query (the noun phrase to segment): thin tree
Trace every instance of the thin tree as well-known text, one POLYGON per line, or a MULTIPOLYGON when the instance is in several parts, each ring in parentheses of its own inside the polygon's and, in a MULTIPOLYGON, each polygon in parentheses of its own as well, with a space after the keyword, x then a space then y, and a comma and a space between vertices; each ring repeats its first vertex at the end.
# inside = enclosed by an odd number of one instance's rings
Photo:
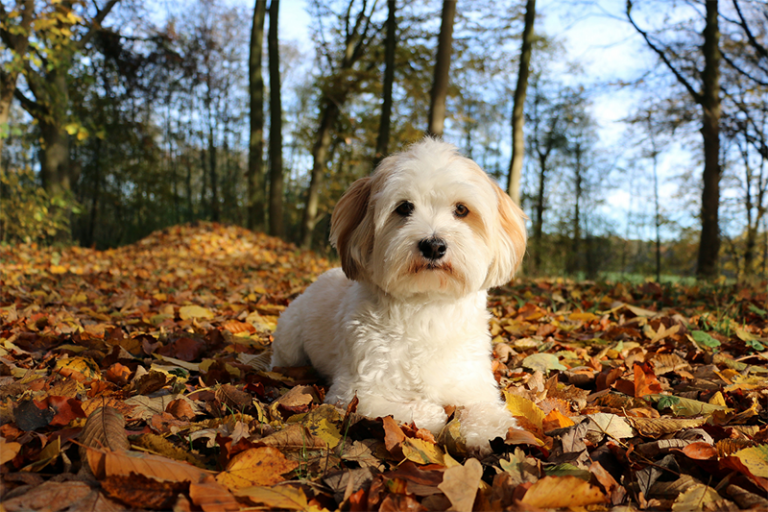
POLYGON ((661 252, 660 229, 661 222, 660 211, 659 186, 658 179, 658 159, 659 151, 657 145, 652 122, 651 112, 649 111, 647 117, 648 130, 651 146, 651 150, 653 181, 654 205, 655 249, 656 277, 656 282, 660 284, 661 268, 661 252))
POLYGON ((520 203, 520 186, 524 155, 524 106, 526 97, 531 58, 535 16, 535 8, 536 0, 527 0, 526 9, 517 84, 515 90, 512 117, 512 154, 508 176, 508 192, 515 203, 520 203))
POLYGON ((383 91, 382 108, 378 134, 376 152, 374 162, 374 168, 380 161, 387 156, 389 143, 392 105, 392 93, 393 89, 395 65, 396 35, 397 26, 396 15, 396 0, 388 0, 388 17, 386 23, 385 56, 385 68, 383 84, 383 91))
POLYGON ((263 31, 266 8, 266 0, 256 0, 253 13, 249 57, 250 128, 248 166, 247 178, 248 208, 247 226, 252 230, 262 226, 264 221, 263 187, 264 183, 263 158, 264 134, 264 112, 263 108, 264 86, 262 72, 263 31))
POLYGON ((632 17, 633 0, 626 0, 626 14, 631 24, 689 94, 702 111, 702 124, 701 133, 703 138, 704 168, 702 177, 703 185, 701 204, 701 219, 702 227, 700 237, 697 266, 697 277, 707 279, 717 276, 720 245, 719 218, 720 186, 721 171, 720 164, 720 125, 721 109, 720 86, 720 67, 721 55, 719 45, 720 37, 718 11, 718 0, 709 0, 705 2, 705 25, 702 33, 703 39, 701 50, 704 60, 703 70, 694 70, 694 76, 700 76, 700 83, 698 88, 685 76, 682 67, 673 63, 674 53, 653 40, 648 33, 640 28, 632 17))
POLYGON ((452 50, 454 20, 456 11, 456 0, 444 0, 442 9, 441 26, 438 38, 438 45, 433 84, 430 96, 430 107, 427 134, 432 136, 439 137, 443 135, 449 80, 449 75, 452 50))
POLYGON ((268 50, 269 62, 270 108, 269 158, 270 166, 269 209, 269 233, 274 236, 282 237, 284 233, 283 222, 283 191, 282 124, 282 110, 281 87, 280 64, 278 34, 279 8, 279 0, 272 0, 269 9, 268 50))

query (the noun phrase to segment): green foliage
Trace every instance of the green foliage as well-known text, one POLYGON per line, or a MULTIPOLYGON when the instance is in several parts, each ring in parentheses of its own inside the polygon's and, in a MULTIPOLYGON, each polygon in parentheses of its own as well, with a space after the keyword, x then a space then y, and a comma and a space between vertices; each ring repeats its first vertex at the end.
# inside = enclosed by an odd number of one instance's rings
POLYGON ((43 188, 38 185, 31 169, 0 171, 0 242, 11 243, 39 243, 48 244, 55 241, 60 243, 69 231, 70 215, 79 213, 79 208, 73 199, 60 196, 51 196, 43 188))

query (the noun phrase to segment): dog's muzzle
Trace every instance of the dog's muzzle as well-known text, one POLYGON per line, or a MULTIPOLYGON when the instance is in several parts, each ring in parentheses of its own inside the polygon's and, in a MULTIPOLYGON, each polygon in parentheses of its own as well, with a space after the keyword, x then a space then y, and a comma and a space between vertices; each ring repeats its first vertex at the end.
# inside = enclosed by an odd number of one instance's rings
POLYGON ((436 237, 429 238, 419 241, 418 247, 422 255, 426 258, 432 261, 436 261, 442 258, 446 253, 447 249, 447 245, 445 241, 436 237))

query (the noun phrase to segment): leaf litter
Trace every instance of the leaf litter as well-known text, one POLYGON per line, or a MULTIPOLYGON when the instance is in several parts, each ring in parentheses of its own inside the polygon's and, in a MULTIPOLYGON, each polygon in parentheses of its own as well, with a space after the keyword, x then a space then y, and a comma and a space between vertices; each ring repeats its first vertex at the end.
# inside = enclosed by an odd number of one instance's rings
POLYGON ((185 510, 226 511, 244 509, 325 510, 528 510, 532 509, 649 510, 727 510, 768 508, 768 327, 766 286, 620 284, 522 278, 489 294, 495 375, 520 426, 493 442, 494 453, 480 460, 468 453, 460 435, 461 409, 450 409, 450 421, 439 435, 387 418, 370 418, 322 403, 327 387, 310 367, 268 369, 270 339, 281 311, 332 263, 274 238, 212 223, 199 223, 162 230, 131 246, 105 251, 71 248, 58 251, 29 245, 0 247, 0 492, 3 510, 185 510))

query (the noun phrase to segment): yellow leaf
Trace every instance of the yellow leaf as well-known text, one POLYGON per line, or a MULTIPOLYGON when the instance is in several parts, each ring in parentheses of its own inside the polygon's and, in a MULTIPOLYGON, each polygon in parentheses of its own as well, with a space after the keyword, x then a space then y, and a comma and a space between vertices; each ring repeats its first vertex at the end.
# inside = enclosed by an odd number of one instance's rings
POLYGON ((262 504, 271 510, 296 510, 314 512, 326 509, 320 509, 314 505, 309 505, 307 498, 301 489, 290 486, 276 486, 271 488, 267 487, 252 487, 241 489, 234 493, 238 496, 246 497, 256 504, 262 504))
POLYGON ((403 455, 408 459, 419 464, 437 464, 444 465, 444 453, 437 445, 420 439, 406 438, 402 444, 403 455))
POLYGON ((576 312, 569 315, 569 320, 574 321, 580 321, 587 322, 600 319, 599 317, 591 313, 585 312, 576 312))
POLYGON ((236 455, 228 464, 226 470, 216 476, 217 481, 231 489, 240 489, 253 486, 273 485, 286 479, 281 476, 297 468, 299 463, 287 460, 282 453, 275 448, 267 446, 249 449, 236 455))
POLYGON ((733 455, 741 460, 741 461, 750 471, 755 476, 763 478, 768 478, 768 445, 764 444, 747 448, 746 448, 737 452, 733 455))
POLYGON ((211 319, 215 316, 213 312, 206 308, 196 305, 192 305, 190 306, 184 306, 180 308, 179 313, 182 320, 195 319, 211 319))
POLYGON ((525 417, 540 429, 542 429, 545 416, 544 412, 534 403, 526 398, 511 394, 505 391, 504 394, 506 402, 506 406, 513 416, 521 416, 525 417))
POLYGON ((73 358, 56 359, 56 371, 63 376, 68 376, 73 378, 78 381, 102 380, 102 375, 99 367, 92 358, 77 357, 73 358))
POLYGON ((703 484, 697 484, 692 486, 678 496, 672 506, 674 512, 685 512, 693 510, 705 510, 704 505, 722 500, 720 496, 714 489, 703 484))
POLYGON ((6 442, 4 437, 0 437, 0 466, 11 460, 18 454, 21 449, 21 444, 16 442, 6 442))
POLYGON ((717 392, 710 398, 708 402, 709 404, 727 407, 726 403, 722 394, 719 390, 718 392, 717 392))
POLYGON ((63 266, 59 265, 52 265, 49 270, 52 274, 63 274, 67 272, 67 268, 63 266))

